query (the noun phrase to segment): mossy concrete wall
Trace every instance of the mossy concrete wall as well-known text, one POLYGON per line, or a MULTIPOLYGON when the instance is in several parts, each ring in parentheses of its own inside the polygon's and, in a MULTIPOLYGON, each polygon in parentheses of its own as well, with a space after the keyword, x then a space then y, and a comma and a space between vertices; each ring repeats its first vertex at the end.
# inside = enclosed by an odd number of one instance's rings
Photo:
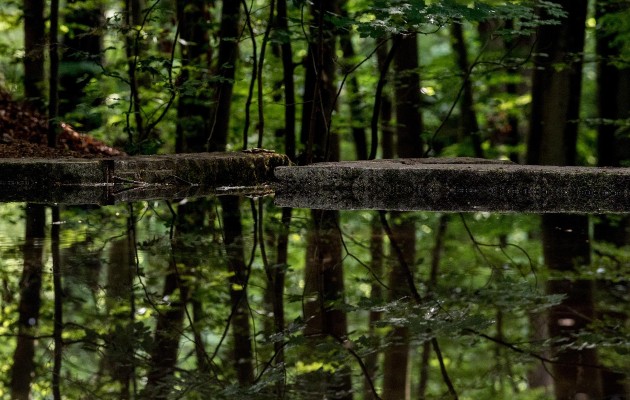
POLYGON ((98 159, 38 159, 34 158, 14 159, 0 159, 0 201, 22 201, 70 204, 107 204, 119 201, 129 201, 156 198, 176 198, 224 193, 240 192, 245 187, 255 193, 268 191, 265 185, 273 179, 273 168, 289 164, 287 157, 279 154, 264 152, 259 153, 229 152, 225 153, 203 153, 98 159))
POLYGON ((280 167, 276 169, 276 205, 281 206, 326 209, 377 209, 400 210, 468 211, 532 212, 574 212, 579 213, 630 212, 630 169, 618 168, 563 167, 545 166, 524 166, 511 163, 462 158, 458 159, 417 159, 383 160, 316 164, 298 167, 280 167))

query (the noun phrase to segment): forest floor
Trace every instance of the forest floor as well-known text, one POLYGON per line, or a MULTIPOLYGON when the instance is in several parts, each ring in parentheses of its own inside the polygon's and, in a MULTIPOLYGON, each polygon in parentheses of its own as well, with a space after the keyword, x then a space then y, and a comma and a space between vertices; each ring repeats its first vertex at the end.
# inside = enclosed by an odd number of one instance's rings
POLYGON ((47 147, 48 120, 46 116, 38 112, 27 104, 12 99, 10 95, 0 89, 0 158, 58 158, 63 157, 86 158, 122 156, 126 153, 113 148, 102 142, 95 139, 88 135, 78 133, 69 125, 65 123, 60 123, 60 129, 58 135, 58 144, 56 148, 47 147))

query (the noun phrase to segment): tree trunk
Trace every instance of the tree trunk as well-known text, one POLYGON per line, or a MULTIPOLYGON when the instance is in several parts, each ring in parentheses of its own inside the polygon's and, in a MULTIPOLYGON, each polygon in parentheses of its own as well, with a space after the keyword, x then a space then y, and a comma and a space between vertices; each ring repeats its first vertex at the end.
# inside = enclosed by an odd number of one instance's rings
POLYGON ((139 45, 135 40, 137 36, 132 28, 140 26, 142 22, 142 16, 141 12, 142 6, 142 0, 125 0, 125 19, 126 27, 129 31, 126 34, 125 47, 126 51, 130 91, 130 107, 128 111, 127 122, 129 145, 134 144, 133 132, 129 120, 130 114, 134 115, 136 138, 141 142, 146 136, 141 108, 141 102, 136 67, 136 58, 139 52, 139 45))
MULTIPOLYGON (((587 0, 564 0, 558 2, 568 13, 568 17, 560 25, 539 26, 532 91, 532 108, 528 146, 528 162, 532 164, 555 165, 574 165, 576 161, 576 149, 581 89, 581 72, 587 0)), ((542 217, 543 252, 546 266, 552 271, 560 273, 571 273, 576 267, 590 262, 590 245, 588 231, 588 216, 547 214, 542 217)), ((581 279, 575 280, 552 278, 547 282, 547 293, 552 294, 563 294, 567 298, 560 304, 549 309, 549 332, 552 338, 573 340, 572 336, 585 326, 594 315, 593 294, 593 282, 581 279)), ((556 399, 572 399, 581 394, 591 399, 601 398, 599 370, 587 367, 598 363, 595 349, 566 349, 554 351, 560 363, 553 365, 554 388, 556 399)))
POLYGON ((172 380, 178 360, 179 342, 183 326, 183 320, 186 303, 188 299, 188 287, 184 279, 180 276, 175 258, 169 262, 169 272, 164 281, 163 297, 169 298, 170 306, 159 314, 155 330, 154 347, 151 356, 149 370, 147 374, 147 382, 144 393, 144 397, 150 399, 166 399, 170 396, 172 385, 172 380))
MULTIPOLYGON (((339 40, 344 60, 347 62, 343 65, 342 72, 350 74, 347 79, 348 104, 350 109, 350 120, 352 136, 356 151, 356 158, 359 160, 364 160, 368 158, 368 151, 365 128, 365 119, 363 116, 363 111, 362 96, 360 92, 359 84, 355 72, 349 71, 354 65, 356 56, 350 30, 343 30, 339 32, 339 40)), ((338 14, 343 18, 348 18, 347 5, 347 0, 344 0, 339 6, 338 14)))
MULTIPOLYGON (((385 90, 381 95, 380 112, 380 126, 382 138, 381 140, 382 158, 385 159, 391 159, 395 156, 394 145, 395 129, 392 123, 393 106, 390 92, 385 90)), ((388 51, 388 46, 384 44, 377 49, 377 56, 378 72, 382 71, 385 67, 388 51)), ((381 40, 385 40, 382 37, 381 40)))
MULTIPOLYGON (((422 130, 422 117, 420 111, 420 88, 417 34, 397 35, 393 40, 398 42, 398 49, 394 57, 395 78, 395 105, 397 124, 396 128, 397 148, 398 156, 402 158, 413 157, 422 157, 423 153, 421 136, 422 130)), ((390 343, 384 353, 384 364, 383 399, 403 399, 409 396, 408 368, 409 352, 408 327, 394 327, 388 339, 390 343)), ((393 240, 391 253, 394 253, 394 245, 399 248, 408 266, 415 266, 415 221, 404 213, 391 212, 393 240)), ((401 266, 394 266, 390 272, 388 287, 392 288, 388 297, 389 301, 398 300, 410 294, 407 278, 401 266)))
MULTIPOLYGON (((311 210, 313 228, 308 237, 307 258, 306 262, 304 295, 305 299, 304 310, 304 317, 306 324, 304 335, 314 339, 328 336, 343 340, 347 335, 347 320, 345 312, 334 307, 334 303, 344 300, 344 278, 342 264, 342 255, 341 234, 339 230, 339 212, 335 210, 311 210)), ((327 385, 323 389, 322 397, 338 399, 352 399, 350 368, 346 367, 332 374, 326 374, 327 385)))
MULTIPOLYGON (((577 267, 590 263, 590 245, 588 229, 588 216, 549 214, 543 216, 542 225, 545 263, 552 271, 570 273, 577 267)), ((551 338, 570 338, 589 324, 595 316, 593 294, 594 284, 591 280, 550 279, 547 284, 547 293, 552 294, 564 294, 566 297, 560 305, 554 306, 549 310, 549 331, 551 338)), ((597 365, 597 356, 595 348, 582 350, 568 349, 554 352, 558 363, 553 365, 554 390, 557 400, 573 399, 580 394, 588 395, 587 399, 600 399, 602 395, 599 368, 587 367, 597 365)))
POLYGON ((287 0, 277 0, 277 15, 276 19, 277 27, 277 33, 282 33, 284 38, 280 46, 283 72, 284 100, 285 100, 284 111, 285 125, 284 129, 285 141, 285 154, 293 161, 295 161, 296 153, 296 130, 295 126, 296 116, 296 101, 295 94, 294 73, 293 54, 288 25, 287 10, 287 0))
POLYGON ((231 324, 233 339, 233 360, 239 384, 244 386, 252 383, 254 379, 253 358, 253 352, 251 340, 251 332, 249 320, 249 310, 247 292, 247 287, 249 275, 248 267, 245 262, 244 253, 244 241, 241 222, 240 201, 237 196, 221 196, 220 200, 222 207, 224 234, 224 241, 227 258, 228 269, 231 275, 230 280, 230 292, 232 317, 231 324))
POLYGON ((99 67, 102 63, 102 43, 103 11, 100 4, 74 0, 70 0, 67 4, 64 20, 65 25, 70 27, 70 31, 63 35, 62 43, 63 49, 61 53, 59 85, 59 115, 70 122, 74 126, 87 131, 98 128, 102 123, 100 115, 94 112, 90 112, 90 108, 95 106, 103 100, 101 98, 91 99, 86 95, 85 90, 92 80, 100 77, 99 67), (79 110, 76 109, 83 103, 83 107, 79 110), (66 115, 73 112, 72 116, 66 115))
MULTIPOLYGON (((388 343, 384 354, 383 400, 405 399, 409 397, 408 367, 409 361, 409 333, 407 327, 394 327, 387 339, 388 343)), ((415 230, 416 224, 409 214, 397 212, 392 212, 390 216, 392 223, 391 229, 393 234, 392 246, 397 246, 401 252, 408 266, 415 266, 415 230)), ((406 274, 402 266, 396 264, 391 267, 388 284, 390 290, 387 301, 394 301, 411 296, 406 274)), ((396 253, 393 247, 391 253, 396 253)))
POLYGON ((222 10, 220 30, 219 34, 220 38, 218 57, 218 75, 221 79, 214 89, 213 98, 215 105, 209 120, 210 126, 209 136, 206 139, 207 151, 224 151, 227 144, 229 133, 229 125, 233 88, 238 50, 238 41, 240 22, 240 2, 235 0, 231 1, 224 0, 222 3, 222 10))
POLYGON ((305 162, 310 163, 314 161, 333 161, 338 160, 338 137, 329 131, 329 119, 332 114, 333 99, 336 93, 334 83, 336 66, 335 61, 335 28, 324 15, 336 11, 336 1, 316 0, 311 7, 315 26, 311 30, 311 41, 308 45, 308 50, 305 62, 305 75, 301 137, 301 143, 306 146, 305 162))
MULTIPOLYGON (((384 274, 384 247, 383 230, 378 215, 374 214, 370 226, 370 254, 371 258, 370 267, 372 274, 381 280, 384 274)), ((372 344, 375 348, 380 348, 380 341, 376 331, 376 323, 382 319, 382 312, 371 310, 369 314, 369 320, 368 324, 369 338, 374 341, 372 344)), ((377 378, 379 351, 373 351, 365 357, 365 364, 369 378, 373 381, 377 378)), ((377 302, 383 299, 383 292, 381 283, 375 279, 371 284, 370 299, 377 302)), ((372 391, 372 387, 366 379, 364 385, 364 398, 367 400, 374 400, 375 398, 372 391)))
POLYGON ((479 158, 483 158, 482 144, 476 112, 474 108, 474 101, 471 77, 470 76, 470 67, 468 59, 468 52, 464 36, 463 27, 459 22, 451 24, 452 45, 456 58, 456 62, 462 76, 463 91, 460 100, 460 143, 466 138, 470 137, 473 150, 474 156, 479 158))
MULTIPOLYGON (((183 84, 192 83, 192 87, 197 87, 198 83, 202 81, 204 74, 209 68, 211 60, 211 49, 207 29, 207 23, 210 19, 207 2, 198 0, 190 1, 179 0, 177 6, 181 43, 181 53, 182 71, 178 79, 183 84)), ((206 150, 208 129, 207 117, 210 112, 209 98, 206 94, 208 90, 202 86, 196 94, 181 93, 179 97, 176 136, 176 152, 202 152, 206 150)))
POLYGON ((421 137, 423 128, 420 107, 420 87, 417 34, 412 34, 395 36, 394 40, 400 42, 394 58, 395 78, 396 115, 397 125, 396 129, 397 137, 397 153, 399 158, 422 157, 423 153, 423 145, 421 137))
POLYGON ((58 47, 59 7, 59 0, 51 0, 50 21, 49 44, 49 62, 50 66, 49 81, 49 96, 48 119, 48 126, 47 141, 49 147, 56 147, 57 139, 57 134, 59 129, 58 112, 58 104, 59 98, 58 94, 59 76, 59 51, 58 47))
POLYGON ((25 56, 23 61, 24 67, 24 89, 25 97, 42 113, 45 109, 44 82, 45 77, 44 66, 44 50, 46 45, 44 12, 45 0, 24 0, 23 6, 24 24, 24 36, 25 56))
POLYGON ((587 0, 564 0, 555 2, 568 12, 568 17, 558 25, 542 25, 538 30, 534 61, 535 65, 532 89, 532 106, 530 120, 530 132, 528 140, 527 163, 543 165, 575 165, 581 85, 582 54, 584 45, 584 32, 587 4, 587 0))
POLYGON ((18 309, 19 313, 18 326, 19 327, 16 347, 13 359, 13 365, 11 371, 11 399, 27 400, 30 398, 30 387, 35 370, 34 356, 35 352, 35 340, 32 336, 36 333, 36 328, 39 323, 39 319, 41 303, 41 297, 40 293, 42 282, 44 240, 45 236, 45 206, 37 204, 26 204, 26 225, 25 240, 23 249, 24 259, 24 266, 20 283, 20 299, 18 309))

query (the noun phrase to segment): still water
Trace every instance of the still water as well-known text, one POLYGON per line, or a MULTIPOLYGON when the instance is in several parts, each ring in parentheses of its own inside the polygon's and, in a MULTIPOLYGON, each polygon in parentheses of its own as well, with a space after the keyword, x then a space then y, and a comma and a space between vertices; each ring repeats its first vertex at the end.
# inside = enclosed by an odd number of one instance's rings
POLYGON ((1 279, 0 394, 3 398, 115 399, 119 398, 344 399, 446 398, 481 399, 623 398, 628 395, 630 341, 628 317, 630 262, 626 216, 609 216, 460 213, 283 210, 274 206, 272 199, 224 197, 178 201, 147 201, 101 207, 60 206, 56 208, 20 203, 0 204, 0 275, 1 279))

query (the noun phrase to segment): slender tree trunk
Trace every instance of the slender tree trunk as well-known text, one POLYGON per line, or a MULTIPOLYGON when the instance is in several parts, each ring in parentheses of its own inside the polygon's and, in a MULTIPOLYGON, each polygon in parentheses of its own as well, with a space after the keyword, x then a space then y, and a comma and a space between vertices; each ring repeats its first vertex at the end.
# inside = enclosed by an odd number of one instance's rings
POLYGON ((213 98, 215 106, 211 113, 210 120, 210 129, 206 145, 208 151, 224 151, 228 141, 230 114, 235 73, 238 50, 238 42, 240 22, 240 2, 223 0, 222 7, 221 23, 219 33, 220 39, 218 57, 218 75, 221 79, 214 89, 213 98))
POLYGON ((474 101, 471 77, 470 76, 470 67, 468 59, 468 51, 465 40, 462 24, 456 23, 451 24, 452 46, 456 57, 457 65, 463 78, 463 89, 462 96, 460 100, 460 119, 461 139, 470 137, 475 158, 483 158, 482 144, 476 112, 474 108, 474 101))
MULTIPOLYGON (((384 247, 383 232, 381 224, 377 215, 374 215, 371 222, 370 229, 370 252, 371 260, 370 265, 371 273, 380 280, 384 274, 384 247)), ((380 341, 376 331, 376 324, 382 319, 382 312, 371 310, 369 314, 369 320, 368 324, 369 338, 374 341, 372 344, 375 348, 380 348, 380 341)), ((373 350, 365 359, 366 368, 370 379, 374 382, 377 377, 379 352, 373 350)), ((383 292, 381 282, 374 280, 371 286, 370 299, 374 301, 378 301, 383 299, 383 292)), ((375 400, 370 383, 366 379, 364 383, 364 398, 367 400, 375 400)))
POLYGON ((45 206, 37 204, 26 204, 26 230, 23 250, 24 258, 24 266, 20 283, 20 297, 18 309, 19 313, 17 342, 11 370, 11 399, 26 400, 30 398, 30 388, 35 369, 35 339, 31 337, 36 333, 36 328, 39 323, 41 300, 40 292, 42 283, 43 255, 45 232, 45 206))
POLYGON ((295 126, 296 116, 296 100, 295 95, 294 72, 293 53, 288 26, 287 9, 287 0, 277 0, 277 14, 276 18, 277 32, 283 35, 284 38, 280 46, 283 72, 284 98, 285 102, 284 114, 285 122, 284 132, 285 138, 285 153, 291 160, 295 160, 296 154, 296 130, 295 126))
POLYGON ((24 67, 24 89, 25 97, 40 111, 44 111, 45 107, 44 84, 45 75, 44 68, 44 50, 46 45, 44 12, 45 0, 24 0, 23 4, 24 28, 24 36, 25 56, 23 61, 24 67))
POLYGON ((131 28, 140 26, 142 22, 141 11, 141 0, 125 0, 125 20, 128 31, 126 34, 125 46, 126 52, 130 91, 130 107, 128 111, 127 121, 128 137, 129 145, 134 144, 133 132, 129 122, 129 114, 133 114, 135 125, 136 138, 141 142, 145 137, 144 123, 142 113, 141 100, 137 75, 136 64, 136 58, 138 57, 139 45, 136 41, 137 33, 131 28))
POLYGON ((48 128, 47 140, 49 147, 56 147, 57 139, 57 135, 59 127, 58 114, 58 106, 59 96, 58 98, 59 70, 58 30, 59 22, 59 0, 51 0, 50 22, 49 43, 49 59, 50 63, 49 86, 48 128))
MULTIPOLYGON (((381 96, 380 115, 380 128, 382 136, 381 145, 383 159, 389 159, 393 158, 395 153, 394 148, 395 127, 392 124, 393 105, 392 104, 391 95, 388 91, 384 91, 381 96)), ((377 61, 379 73, 385 68, 388 51, 388 46, 384 44, 377 49, 377 61)), ((385 40, 382 37, 381 40, 385 40)))

